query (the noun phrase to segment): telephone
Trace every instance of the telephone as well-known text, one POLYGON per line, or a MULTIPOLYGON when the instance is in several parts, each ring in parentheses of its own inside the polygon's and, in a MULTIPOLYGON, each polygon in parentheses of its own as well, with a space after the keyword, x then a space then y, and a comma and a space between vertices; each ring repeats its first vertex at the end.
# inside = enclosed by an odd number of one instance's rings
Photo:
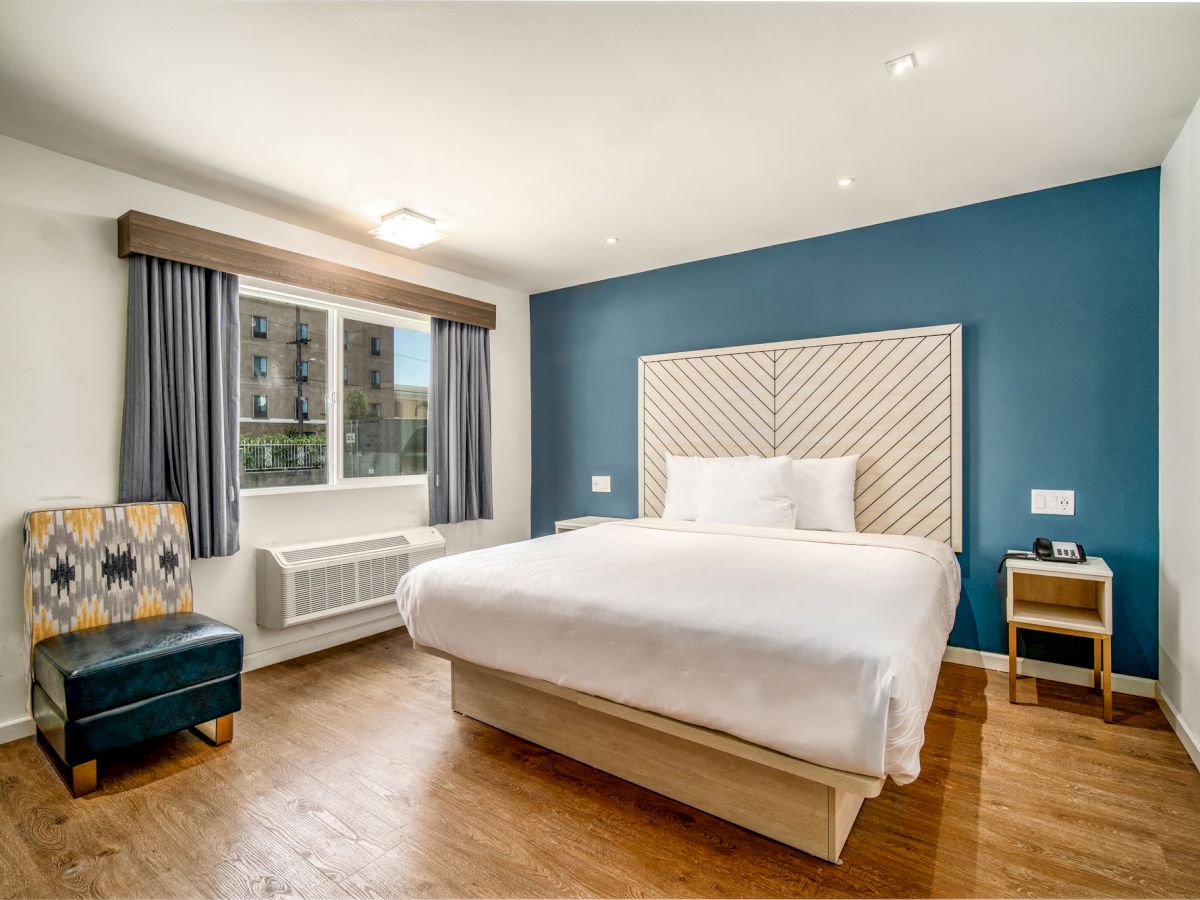
POLYGON ((1053 541, 1040 537, 1035 539, 1033 547, 1033 552, 1037 559, 1049 561, 1075 563, 1084 563, 1088 559, 1081 544, 1071 542, 1053 541))
POLYGON ((1087 563, 1087 557, 1082 545, 1072 542, 1053 541, 1040 537, 1035 539, 1032 551, 1009 551, 1002 557, 997 572, 1002 571, 1007 560, 1012 559, 1033 559, 1045 561, 1072 563, 1087 563))

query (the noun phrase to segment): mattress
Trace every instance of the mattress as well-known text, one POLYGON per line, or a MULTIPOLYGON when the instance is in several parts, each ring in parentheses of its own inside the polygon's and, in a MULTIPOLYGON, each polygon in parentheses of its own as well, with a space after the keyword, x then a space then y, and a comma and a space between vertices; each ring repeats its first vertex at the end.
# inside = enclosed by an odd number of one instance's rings
POLYGON ((398 607, 414 641, 479 665, 531 677, 730 734, 815 764, 908 783, 918 776, 925 723, 959 596, 960 574, 955 556, 945 544, 908 536, 833 533, 643 519, 604 524, 563 534, 461 554, 425 563, 405 576, 397 590, 398 607))

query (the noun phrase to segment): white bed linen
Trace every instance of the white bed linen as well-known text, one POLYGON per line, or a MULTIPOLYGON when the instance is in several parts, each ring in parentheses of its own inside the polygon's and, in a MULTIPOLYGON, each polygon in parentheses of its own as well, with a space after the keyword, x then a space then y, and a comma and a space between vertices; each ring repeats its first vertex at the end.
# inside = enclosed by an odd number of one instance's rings
POLYGON ((924 726, 959 595, 959 567, 949 547, 927 539, 873 534, 848 534, 644 519, 604 525, 429 561, 406 575, 397 589, 398 607, 415 641, 479 665, 528 676, 730 734, 817 764, 908 783, 917 777, 924 726))

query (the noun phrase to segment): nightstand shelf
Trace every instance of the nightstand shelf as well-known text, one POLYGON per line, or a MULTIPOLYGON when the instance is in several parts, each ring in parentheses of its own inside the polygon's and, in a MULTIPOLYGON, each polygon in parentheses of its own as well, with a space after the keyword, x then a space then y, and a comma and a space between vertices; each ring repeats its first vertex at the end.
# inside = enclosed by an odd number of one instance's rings
POLYGON ((1014 599, 1012 615, 1010 621, 1017 623, 1019 627, 1045 627, 1058 629, 1065 626, 1077 631, 1100 635, 1107 634, 1101 615, 1094 609, 1077 608, 1050 603, 1027 600, 1014 599))
POLYGON ((1112 573, 1102 558, 1094 557, 1079 564, 1020 559, 1011 559, 1006 562, 1006 607, 1009 635, 1010 701, 1015 702, 1017 677, 1017 629, 1036 630, 1088 638, 1093 641, 1094 687, 1103 689, 1105 721, 1112 721, 1111 690, 1112 573))

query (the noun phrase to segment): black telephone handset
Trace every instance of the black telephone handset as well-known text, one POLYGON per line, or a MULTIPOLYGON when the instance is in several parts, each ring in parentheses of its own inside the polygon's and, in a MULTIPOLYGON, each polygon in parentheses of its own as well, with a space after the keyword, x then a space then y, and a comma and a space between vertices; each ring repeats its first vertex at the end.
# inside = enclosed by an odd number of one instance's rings
POLYGON ((1073 563, 1083 563, 1087 561, 1087 556, 1081 544, 1071 542, 1053 541, 1040 537, 1035 539, 1033 546, 1033 554, 1040 560, 1073 563))

